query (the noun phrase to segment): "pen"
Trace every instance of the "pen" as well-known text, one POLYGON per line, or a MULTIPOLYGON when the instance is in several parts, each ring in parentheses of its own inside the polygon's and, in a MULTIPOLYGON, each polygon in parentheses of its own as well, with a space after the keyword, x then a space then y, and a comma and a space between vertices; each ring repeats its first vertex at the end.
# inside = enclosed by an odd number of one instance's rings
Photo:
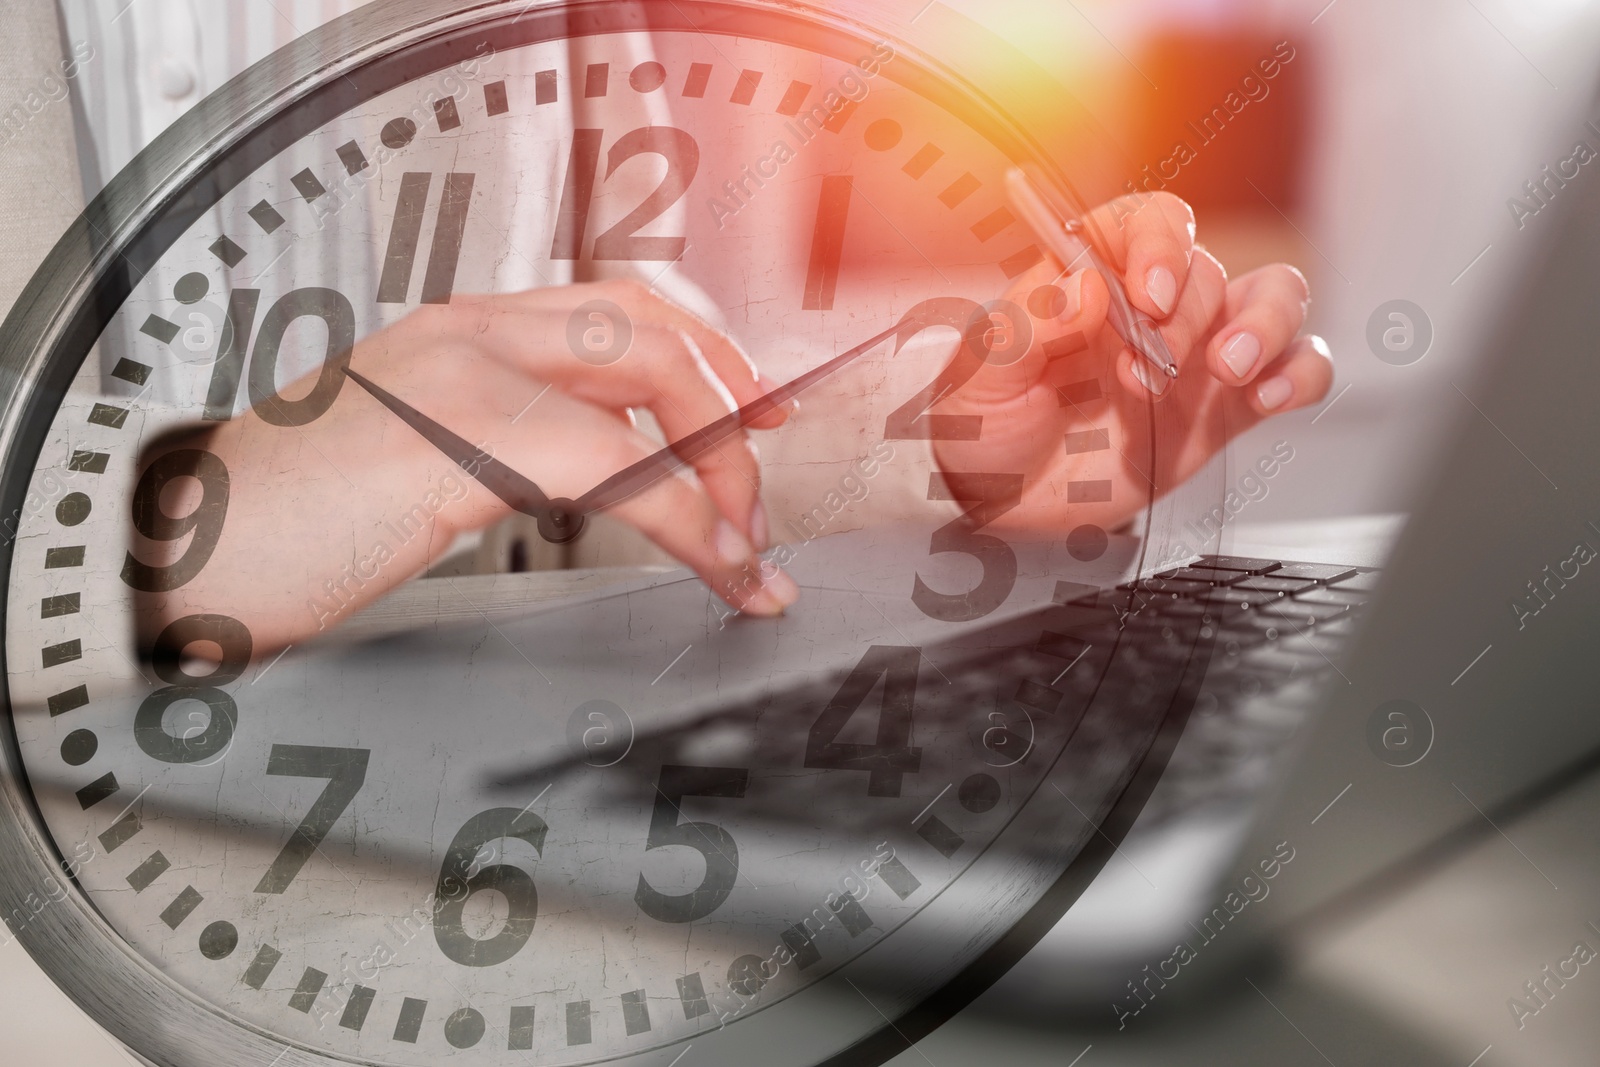
POLYGON ((1108 317, 1113 328, 1132 350, 1169 378, 1178 378, 1178 369, 1155 321, 1131 304, 1119 276, 1080 235, 1078 223, 1064 219, 1019 167, 1007 173, 1006 181, 1010 202, 1023 221, 1069 270, 1082 259, 1102 275, 1110 294, 1108 317))

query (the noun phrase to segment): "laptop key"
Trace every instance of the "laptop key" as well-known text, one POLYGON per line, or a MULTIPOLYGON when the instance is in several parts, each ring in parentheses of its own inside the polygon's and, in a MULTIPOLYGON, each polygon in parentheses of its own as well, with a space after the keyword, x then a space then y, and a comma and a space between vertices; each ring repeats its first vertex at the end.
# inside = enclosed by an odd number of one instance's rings
POLYGON ((1303 603, 1299 598, 1280 602, 1261 609, 1262 613, 1283 618, 1303 627, 1311 626, 1337 618, 1350 610, 1348 605, 1340 605, 1303 603))
POLYGON ((1308 656, 1291 651, 1285 651, 1275 644, 1268 644, 1250 650, 1248 663, 1252 667, 1276 673, 1286 678, 1329 670, 1329 663, 1320 656, 1308 656))
POLYGON ((1293 629, 1280 617, 1258 611, 1245 614, 1239 614, 1221 624, 1225 632, 1249 630, 1263 634, 1267 640, 1274 640, 1293 633, 1293 629))
POLYGON ((1164 607, 1163 612, 1171 617, 1185 619, 1211 619, 1216 618, 1217 614, 1209 602, 1179 599, 1164 607))
POLYGON ((1183 579, 1175 579, 1152 578, 1118 588, 1135 588, 1150 592, 1179 594, 1183 595, 1206 594, 1216 587, 1212 582, 1183 579))
POLYGON ((1366 571, 1334 583, 1336 589, 1372 594, 1377 591, 1380 577, 1380 573, 1375 571, 1366 571))
POLYGON ((1309 579, 1321 583, 1332 583, 1355 576, 1357 572, 1355 568, 1313 563, 1286 563, 1277 571, 1273 572, 1274 577, 1287 578, 1297 577, 1309 579))
POLYGON ((1354 619, 1348 614, 1333 621, 1321 624, 1314 631, 1318 639, 1338 642, 1350 636, 1354 631, 1354 619))
POLYGON ((1284 578, 1274 575, 1265 576, 1252 576, 1234 584, 1228 588, 1258 592, 1272 592, 1289 594, 1317 587, 1317 583, 1309 579, 1297 578, 1284 578))
POLYGON ((1258 645, 1266 644, 1276 639, 1276 632, 1265 628, 1224 626, 1217 634, 1217 643, 1226 654, 1237 654, 1240 649, 1252 648, 1258 645))
POLYGON ((1278 602, 1282 597, 1279 593, 1244 591, 1228 588, 1215 590, 1207 599, 1208 603, 1218 608, 1225 619, 1240 611, 1248 611, 1278 602))
POLYGON ((1296 603, 1308 603, 1341 605, 1351 607, 1363 606, 1370 598, 1368 594, 1357 591, 1350 591, 1341 586, 1314 586, 1294 597, 1296 603))
POLYGON ((1068 607, 1064 605, 1050 608, 1041 613, 1040 618, 1053 631, 1082 638, 1091 643, 1108 635, 1113 635, 1121 628, 1117 613, 1110 610, 1073 605, 1068 607))
POLYGON ((1247 577, 1243 572, 1191 566, 1159 573, 1155 577, 1159 579, 1172 579, 1196 581, 1217 585, 1228 585, 1247 577))
POLYGON ((1277 571, 1282 565, 1279 561, 1216 555, 1207 555, 1201 557, 1193 566, 1205 567, 1222 570, 1239 571, 1249 575, 1261 575, 1277 571))
POLYGON ((1055 587, 1053 599, 1056 604, 1083 603, 1092 604, 1097 596, 1101 591, 1102 587, 1067 581, 1058 581, 1055 587))
POLYGON ((1040 653, 1069 662, 1076 661, 1091 647, 1090 643, 1080 638, 1048 631, 1043 631, 1034 648, 1040 653))

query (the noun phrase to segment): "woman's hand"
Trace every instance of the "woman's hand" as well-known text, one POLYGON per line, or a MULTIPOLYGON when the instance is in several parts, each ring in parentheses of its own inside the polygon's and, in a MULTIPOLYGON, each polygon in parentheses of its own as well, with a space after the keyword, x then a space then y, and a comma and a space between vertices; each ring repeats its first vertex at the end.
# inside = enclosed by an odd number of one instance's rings
MULTIPOLYGON (((605 282, 491 297, 459 297, 450 305, 423 309, 356 345, 349 366, 377 386, 537 484, 550 498, 576 497, 660 447, 635 427, 633 409, 649 410, 670 440, 680 439, 770 390, 736 343, 636 282, 605 282), (581 305, 599 299, 619 306, 632 322, 632 345, 616 362, 598 367, 569 348, 569 326, 581 305)), ((258 655, 313 635, 423 570, 447 551, 458 533, 490 526, 512 510, 363 389, 347 381, 329 412, 310 424, 291 428, 265 421, 257 412, 151 450, 144 463, 177 447, 205 449, 228 467, 230 490, 221 538, 200 576, 171 593, 151 595, 144 605, 152 631, 173 617, 222 610, 250 627, 258 655)), ((768 540, 757 453, 747 433, 739 433, 612 509, 750 614, 775 615, 796 599, 792 579, 757 561, 768 540)), ((184 515, 199 504, 199 483, 182 478, 161 505, 168 515, 184 515)), ((181 554, 174 543, 140 543, 135 554, 154 565, 181 554)), ((789 413, 780 409, 755 425, 780 426, 789 413)), ((291 398, 307 392, 308 382, 283 390, 291 398)))
POLYGON ((1087 523, 1111 530, 1134 518, 1148 502, 1189 478, 1238 434, 1268 417, 1317 403, 1327 394, 1334 374, 1329 350, 1321 338, 1299 335, 1310 303, 1308 285, 1299 270, 1285 264, 1270 265, 1231 281, 1217 260, 1195 243, 1194 214, 1183 200, 1162 193, 1123 198, 1095 210, 1084 222, 1105 260, 1120 270, 1131 302, 1155 318, 1180 370, 1171 380, 1127 347, 1107 323, 1109 295, 1105 280, 1092 268, 1065 275, 1053 259, 1020 279, 1007 298, 1030 312, 1035 342, 1022 358, 1005 366, 986 364, 939 408, 941 412, 985 415, 981 441, 936 441, 935 456, 944 471, 996 471, 1026 475, 1022 506, 1006 514, 999 524, 1062 532, 1087 523), (1110 501, 1069 502, 1068 482, 1110 481, 1110 501), (1092 449, 1093 441, 1066 435, 1104 430, 1109 448, 1092 449), (1152 456, 1151 420, 1159 420, 1163 446, 1152 456))

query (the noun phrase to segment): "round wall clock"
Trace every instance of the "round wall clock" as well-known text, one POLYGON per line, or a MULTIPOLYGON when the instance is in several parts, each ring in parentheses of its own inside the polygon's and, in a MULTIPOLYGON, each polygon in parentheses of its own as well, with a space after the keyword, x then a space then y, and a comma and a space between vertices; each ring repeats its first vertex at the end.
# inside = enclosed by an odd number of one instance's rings
MULTIPOLYGON (((1017 164, 1062 179, 1007 107, 1011 86, 974 83, 931 32, 944 9, 859 21, 795 2, 386 2, 307 37, 198 107, 119 177, 60 245, 7 323, 2 354, 6 695, 0 897, 10 928, 73 999, 142 1057, 159 1064, 767 1064, 880 1063, 977 995, 1062 915, 1129 826, 1189 709, 1207 638, 1169 630, 1132 648, 1121 610, 1093 589, 1175 549, 1183 506, 1141 499, 1141 541, 1083 524, 1024 544, 983 531, 1021 490, 1002 473, 932 476, 928 440, 983 431, 937 410, 963 373, 1038 339, 1070 357, 1076 339, 1049 337, 1053 293, 1000 302, 1045 256, 1007 208, 1002 177, 1017 164), (536 497, 495 454, 448 431, 449 396, 419 397, 350 365, 353 343, 428 307, 594 276, 620 263, 644 279, 691 278, 705 307, 781 381, 810 375, 798 419, 827 417, 849 394, 872 394, 864 413, 772 458, 815 488, 817 504, 778 533, 805 595, 784 619, 734 618, 698 579, 669 574, 566 604, 432 613, 414 596, 396 626, 345 625, 339 599, 386 563, 363 543, 317 594, 328 633, 287 641, 253 630, 225 600, 140 629, 137 598, 195 588, 245 486, 216 454, 158 446, 181 427, 225 423, 251 408, 287 440, 340 413, 339 396, 369 396, 393 412, 386 439, 424 438, 462 469, 387 528, 397 545, 469 483, 524 502, 550 542, 582 541, 584 516, 663 474, 659 469, 576 502, 536 497), (930 528, 812 537, 891 467, 948 512, 930 528)), ((1160 418, 1133 444, 1094 427, 1115 383, 1089 375, 1061 391, 1086 420, 1067 445, 1083 454, 1085 516, 1112 491, 1094 466, 1159 451, 1160 418)), ((633 327, 602 300, 572 318, 571 355, 599 368, 627 358, 633 327)), ((297 507, 295 470, 280 471, 281 508, 297 507)))

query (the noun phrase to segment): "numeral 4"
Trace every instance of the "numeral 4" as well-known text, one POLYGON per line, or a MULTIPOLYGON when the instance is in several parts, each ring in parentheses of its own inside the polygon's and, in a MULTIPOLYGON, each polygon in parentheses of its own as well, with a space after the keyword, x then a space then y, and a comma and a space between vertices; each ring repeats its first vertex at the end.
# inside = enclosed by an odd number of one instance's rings
POLYGON ((904 775, 920 771, 921 749, 910 744, 920 651, 915 647, 872 646, 810 728, 804 762, 806 768, 868 772, 867 795, 875 797, 900 797, 904 775), (884 680, 875 744, 840 742, 837 738, 873 690, 880 678, 884 680))

